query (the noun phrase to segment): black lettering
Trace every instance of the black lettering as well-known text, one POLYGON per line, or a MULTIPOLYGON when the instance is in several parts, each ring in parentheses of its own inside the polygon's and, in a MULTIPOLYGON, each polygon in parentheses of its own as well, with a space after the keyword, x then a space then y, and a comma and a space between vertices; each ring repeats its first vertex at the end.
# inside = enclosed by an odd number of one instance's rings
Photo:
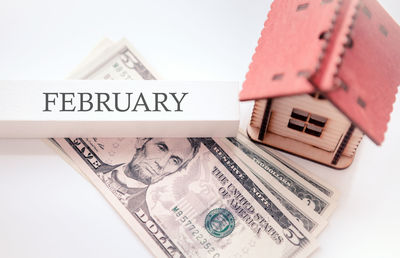
POLYGON ((166 107, 164 103, 167 101, 167 94, 163 93, 153 93, 155 96, 155 107, 154 111, 160 112, 161 110, 159 108, 159 104, 163 107, 165 111, 169 112, 172 110, 170 110, 166 107), (159 99, 160 94, 162 96, 163 96, 162 100, 159 99))
POLYGON ((51 112, 51 110, 49 108, 49 103, 51 103, 55 105, 55 99, 51 100, 49 100, 49 95, 55 95, 58 99, 58 93, 43 93, 45 96, 45 110, 44 108, 43 112, 51 112))
POLYGON ((90 93, 84 92, 86 93, 78 93, 80 97, 80 110, 79 108, 78 112, 87 112, 93 109, 93 103, 91 102, 92 98, 92 95, 90 93), (84 109, 84 103, 90 104, 88 109, 84 109), (89 97, 85 100, 84 101, 84 96, 88 96, 89 97))
POLYGON ((188 93, 182 93, 182 96, 180 100, 177 99, 176 94, 177 93, 170 93, 173 97, 177 104, 177 109, 174 111, 178 112, 182 112, 183 110, 181 108, 181 103, 183 99, 188 93))
POLYGON ((75 98, 75 94, 73 93, 60 93, 60 94, 62 97, 62 109, 59 111, 64 112, 71 112, 75 111, 76 107, 73 107, 73 109, 66 109, 66 104, 71 104, 72 106, 73 101, 74 96, 75 98), (72 98, 67 99, 67 96, 69 96, 72 98))
POLYGON ((96 112, 103 112, 102 108, 101 110, 101 105, 103 105, 108 111, 113 112, 113 110, 108 107, 110 106, 106 105, 110 98, 110 95, 107 93, 95 93, 97 96, 97 102, 98 100, 96 112), (104 96, 107 98, 104 100, 102 100, 102 96, 104 96))
POLYGON ((131 97, 132 93, 126 93, 126 94, 128 97, 128 103, 126 108, 125 109, 121 109, 119 106, 119 100, 118 95, 121 93, 113 93, 115 96, 115 109, 120 112, 125 112, 129 110, 131 101, 131 97))
POLYGON ((135 112, 137 111, 137 107, 140 106, 144 106, 145 108, 145 112, 151 111, 148 106, 144 97, 142 93, 140 93, 140 94, 133 110, 131 110, 135 112))

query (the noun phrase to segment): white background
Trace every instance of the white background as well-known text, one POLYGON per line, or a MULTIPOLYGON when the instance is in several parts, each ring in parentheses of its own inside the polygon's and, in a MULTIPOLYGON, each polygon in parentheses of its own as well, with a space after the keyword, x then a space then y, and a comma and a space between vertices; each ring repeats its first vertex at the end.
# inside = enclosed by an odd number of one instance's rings
MULTIPOLYGON (((0 0, 0 79, 63 79, 104 36, 116 40, 126 37, 164 79, 187 80, 243 80, 247 70, 271 1, 263 0, 226 0, 180 1, 176 0, 128 1, 90 1, 0 0)), ((66 163, 49 147, 39 140, 9 140, 0 140, 0 257, 150 257, 149 253, 131 230, 92 185, 85 180, 66 163)), ((313 257, 398 257, 400 226, 399 216, 400 186, 399 154, 400 134, 400 104, 397 100, 383 147, 375 146, 368 138, 364 138, 359 148, 354 162, 349 169, 339 171, 289 156, 337 188, 341 195, 337 209, 332 216, 326 229, 319 237, 320 247, 313 257)), ((394 0, 380 0, 381 4, 400 22, 399 4, 394 0)), ((242 126, 246 126, 252 104, 242 104, 242 126)), ((267 251, 259 256, 267 256, 267 251)))

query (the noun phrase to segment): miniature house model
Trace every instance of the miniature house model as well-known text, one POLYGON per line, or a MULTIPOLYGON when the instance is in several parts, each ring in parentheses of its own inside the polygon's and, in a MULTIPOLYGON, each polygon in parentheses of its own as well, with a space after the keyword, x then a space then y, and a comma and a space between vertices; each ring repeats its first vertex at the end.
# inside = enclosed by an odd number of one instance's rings
POLYGON ((344 168, 350 165, 353 159, 358 145, 364 133, 377 144, 382 144, 400 79, 400 28, 396 23, 375 0, 311 0, 305 1, 275 0, 272 5, 240 95, 240 100, 256 100, 248 130, 249 137, 253 140, 306 158, 336 168, 344 168))

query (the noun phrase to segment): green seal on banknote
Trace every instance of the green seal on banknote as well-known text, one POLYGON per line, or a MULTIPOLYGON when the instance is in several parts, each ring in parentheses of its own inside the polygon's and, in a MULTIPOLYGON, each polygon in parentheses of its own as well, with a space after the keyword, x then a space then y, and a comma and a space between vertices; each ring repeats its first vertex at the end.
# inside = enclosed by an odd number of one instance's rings
POLYGON ((208 213, 208 214, 205 219, 205 227, 208 232, 213 236, 219 238, 223 238, 231 234, 234 229, 235 225, 235 220, 231 212, 230 213, 227 209, 221 208, 217 208, 212 210, 208 213))

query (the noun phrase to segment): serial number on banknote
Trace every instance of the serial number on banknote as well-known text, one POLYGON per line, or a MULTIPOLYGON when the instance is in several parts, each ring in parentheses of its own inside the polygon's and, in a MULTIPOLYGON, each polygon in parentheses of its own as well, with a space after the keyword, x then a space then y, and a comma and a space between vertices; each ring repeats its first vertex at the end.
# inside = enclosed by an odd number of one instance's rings
POLYGON ((170 210, 176 215, 178 221, 184 226, 187 231, 191 233, 191 236, 193 236, 193 239, 197 241, 204 249, 206 249, 209 254, 213 254, 213 258, 221 257, 219 253, 214 253, 216 250, 208 240, 208 239, 203 236, 203 234, 201 234, 199 229, 193 224, 189 217, 186 216, 182 210, 180 210, 178 206, 176 206, 170 210))

